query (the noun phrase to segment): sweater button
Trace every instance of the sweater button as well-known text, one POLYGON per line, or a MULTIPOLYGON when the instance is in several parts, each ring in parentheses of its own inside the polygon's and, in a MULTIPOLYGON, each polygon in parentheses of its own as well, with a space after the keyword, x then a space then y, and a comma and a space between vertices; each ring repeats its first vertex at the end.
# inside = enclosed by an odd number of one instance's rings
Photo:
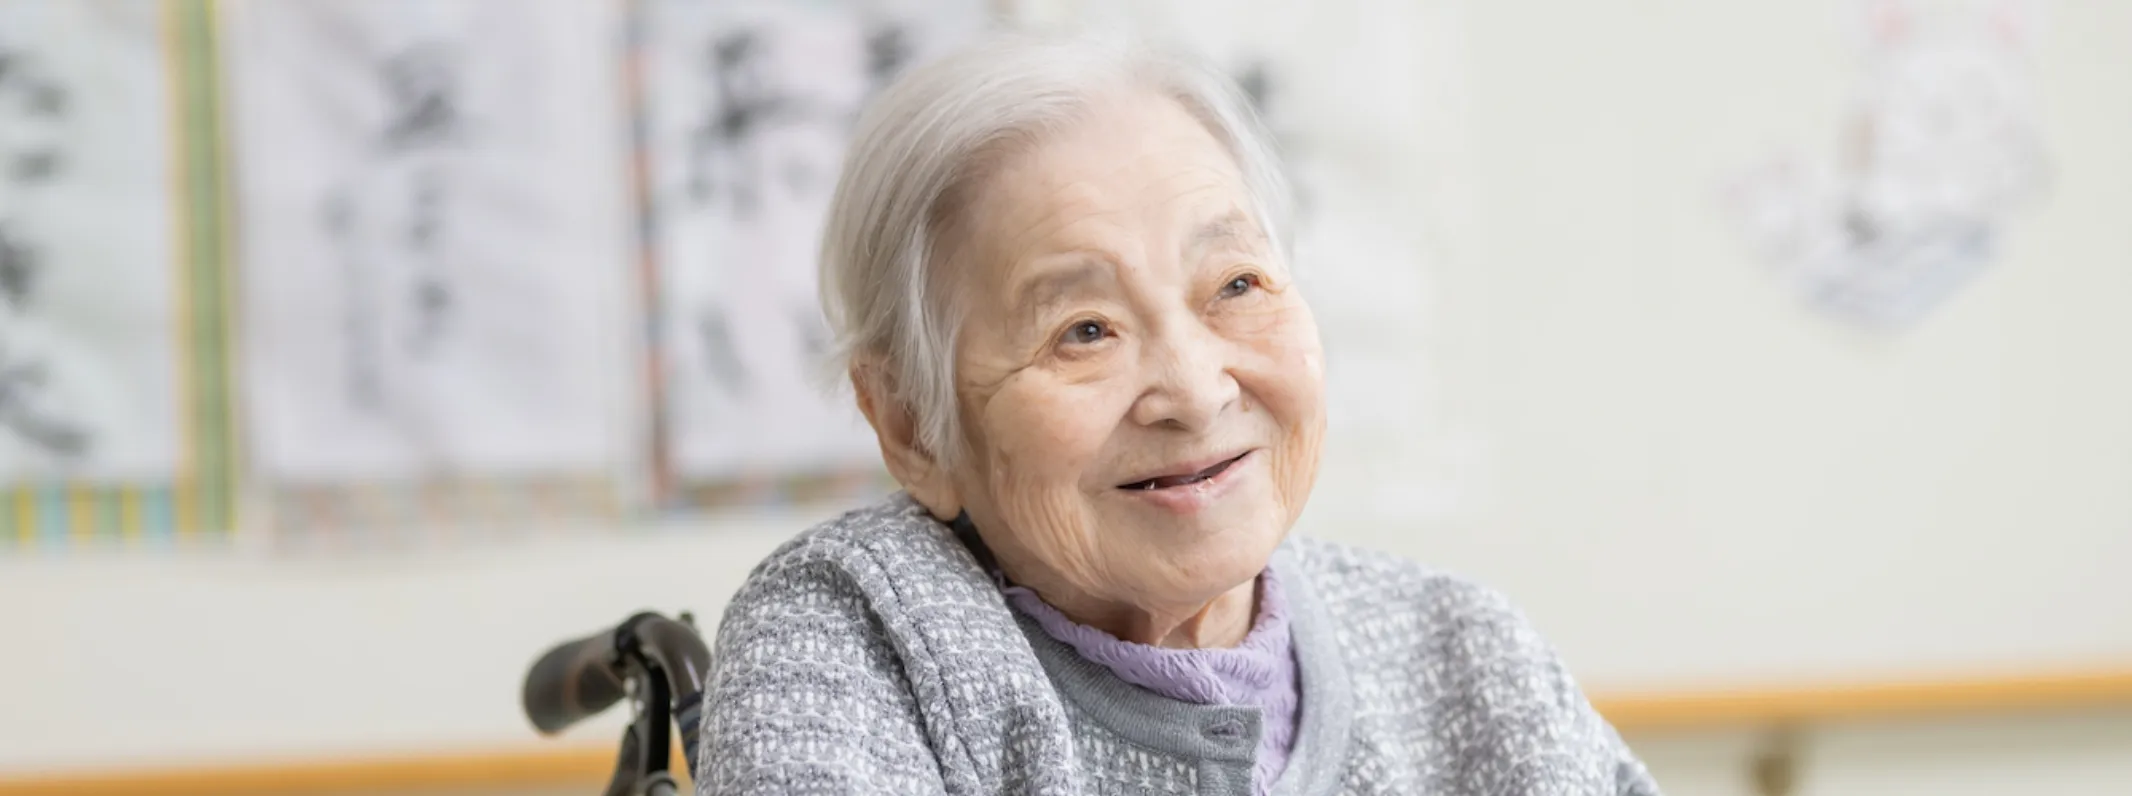
POLYGON ((1245 731, 1241 723, 1232 721, 1225 721, 1208 726, 1205 730, 1205 734, 1211 739, 1222 741, 1232 741, 1241 737, 1245 731))

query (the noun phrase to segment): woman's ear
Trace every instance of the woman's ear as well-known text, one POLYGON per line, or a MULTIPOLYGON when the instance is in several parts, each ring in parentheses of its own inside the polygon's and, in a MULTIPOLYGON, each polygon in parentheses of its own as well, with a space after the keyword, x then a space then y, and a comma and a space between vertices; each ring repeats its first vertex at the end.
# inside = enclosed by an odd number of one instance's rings
POLYGON ((961 513, 963 506, 951 477, 918 439, 916 419, 905 403, 896 397, 893 382, 885 371, 871 362, 854 361, 849 373, 860 410, 875 431, 884 462, 897 482, 936 518, 946 522, 961 513))

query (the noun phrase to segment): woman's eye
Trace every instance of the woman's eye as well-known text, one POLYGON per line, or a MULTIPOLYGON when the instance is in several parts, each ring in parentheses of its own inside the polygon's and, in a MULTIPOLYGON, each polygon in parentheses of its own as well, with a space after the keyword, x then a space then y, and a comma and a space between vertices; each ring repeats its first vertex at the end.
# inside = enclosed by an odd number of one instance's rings
POLYGON ((1259 277, 1254 274, 1244 274, 1233 278, 1222 287, 1221 296, 1227 298, 1239 296, 1259 287, 1261 283, 1259 277))
POLYGON ((1075 324, 1068 329, 1062 339, 1065 343, 1085 345, 1092 344, 1102 341, 1108 336, 1108 328, 1099 321, 1083 321, 1075 324))

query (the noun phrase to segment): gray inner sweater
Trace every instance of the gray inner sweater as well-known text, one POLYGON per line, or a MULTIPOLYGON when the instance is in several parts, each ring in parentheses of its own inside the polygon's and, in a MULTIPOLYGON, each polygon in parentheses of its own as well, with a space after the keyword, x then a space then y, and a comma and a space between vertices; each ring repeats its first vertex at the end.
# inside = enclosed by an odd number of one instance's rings
MULTIPOLYGON (((1020 614, 1034 620, 1047 636, 1069 646, 1081 658, 1101 665, 1122 680, 1169 698, 1195 704, 1256 707, 1260 718, 1260 734, 1253 774, 1254 796, 1270 796, 1271 788, 1285 768, 1295 742, 1300 685, 1285 593, 1280 587, 1279 573, 1269 568, 1255 579, 1257 607, 1254 623, 1242 642, 1231 648, 1171 649, 1124 641, 1102 630, 1072 621, 1030 589, 1010 586, 1002 590, 1009 604, 1020 614)), ((972 534, 961 536, 967 546, 972 534)))
MULTIPOLYGON (((1249 794, 1261 730, 1257 708, 1198 705, 1170 699, 1122 681, 1008 608, 986 571, 949 529, 903 495, 810 529, 762 562, 730 604, 717 634, 696 768, 699 794, 1249 794)), ((1657 788, 1610 727, 1592 710, 1550 649, 1508 604, 1492 592, 1393 557, 1298 538, 1284 545, 1271 564, 1289 590, 1291 622, 1303 690, 1298 736, 1274 794, 1657 794, 1657 788)))

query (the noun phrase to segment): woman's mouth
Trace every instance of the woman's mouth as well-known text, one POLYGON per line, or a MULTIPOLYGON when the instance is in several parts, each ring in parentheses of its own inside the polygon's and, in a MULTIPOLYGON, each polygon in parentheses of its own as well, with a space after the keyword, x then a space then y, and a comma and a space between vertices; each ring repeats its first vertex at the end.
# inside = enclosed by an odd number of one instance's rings
POLYGON ((1247 451, 1203 468, 1189 472, 1160 476, 1119 485, 1119 489, 1138 491, 1151 491, 1181 487, 1200 483, 1217 477, 1251 453, 1247 451))
POLYGON ((1253 469, 1251 465, 1257 450, 1248 451, 1206 464, 1189 463, 1177 468, 1179 472, 1150 477, 1118 485, 1119 494, 1137 502, 1180 515, 1195 515, 1221 502, 1249 478, 1253 469))

